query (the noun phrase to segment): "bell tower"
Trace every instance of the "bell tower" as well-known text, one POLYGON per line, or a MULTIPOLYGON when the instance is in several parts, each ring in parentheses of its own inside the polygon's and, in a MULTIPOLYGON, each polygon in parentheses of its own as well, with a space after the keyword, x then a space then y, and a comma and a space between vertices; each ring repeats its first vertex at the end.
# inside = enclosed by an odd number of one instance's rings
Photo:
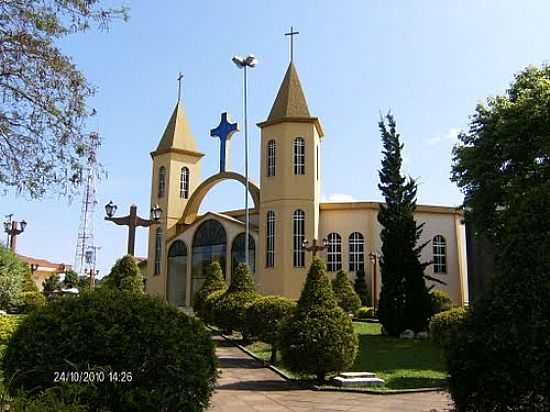
POLYGON ((150 199, 151 208, 158 203, 163 212, 160 225, 152 225, 149 229, 147 269, 147 292, 153 294, 164 296, 165 292, 166 267, 167 247, 166 240, 175 234, 176 224, 183 214, 184 210, 191 195, 200 182, 200 160, 205 155, 199 152, 186 115, 183 109, 182 102, 178 101, 157 147, 151 154, 153 162, 151 194, 150 199))
POLYGON ((260 267, 258 283, 262 285, 263 293, 278 294, 288 296, 295 291, 301 290, 312 257, 305 252, 301 244, 304 239, 317 239, 319 219, 320 185, 320 143, 323 133, 319 118, 311 116, 295 65, 291 60, 267 120, 258 124, 261 129, 261 188, 259 242, 262 255, 257 257, 260 267))

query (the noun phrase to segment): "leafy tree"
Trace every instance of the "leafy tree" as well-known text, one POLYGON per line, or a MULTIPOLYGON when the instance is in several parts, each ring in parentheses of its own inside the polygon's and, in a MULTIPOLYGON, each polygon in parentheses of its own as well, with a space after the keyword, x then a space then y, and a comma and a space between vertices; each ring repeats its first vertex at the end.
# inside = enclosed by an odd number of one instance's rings
POLYGON ((469 131, 459 134, 460 143, 454 150, 453 179, 465 194, 466 219, 473 223, 479 233, 494 241, 496 253, 496 272, 488 293, 474 303, 457 339, 453 339, 446 352, 450 377, 449 382, 450 391, 458 411, 550 411, 550 298, 550 220, 548 214, 550 205, 550 67, 528 67, 517 75, 505 95, 487 99, 487 103, 478 105, 472 118, 469 131))
POLYGON ((354 282, 354 289, 361 301, 361 306, 371 306, 371 298, 368 287, 366 281, 366 275, 364 269, 361 269, 356 272, 356 278, 354 282))
POLYGON ((108 275, 101 284, 101 287, 104 287, 113 289, 124 290, 136 293, 144 293, 144 283, 143 276, 137 265, 135 258, 129 255, 126 255, 117 261, 108 275))
POLYGON ((224 280, 222 270, 219 262, 215 261, 208 266, 206 278, 203 284, 195 295, 193 302, 193 307, 194 311, 201 319, 205 320, 206 316, 205 309, 206 311, 205 303, 208 296, 215 291, 228 289, 224 280))
POLYGON ((0 246, 0 309, 4 310, 13 309, 21 305, 21 295, 26 282, 27 277, 30 276, 30 271, 27 265, 23 262, 9 249, 1 245, 0 246))
POLYGON ((332 282, 332 286, 338 305, 347 313, 354 313, 358 310, 361 305, 361 299, 355 291, 350 280, 347 275, 343 270, 337 272, 336 278, 332 282))
POLYGON ((319 382, 324 381, 328 373, 342 371, 351 367, 357 354, 358 340, 354 332, 352 322, 348 315, 338 306, 328 278, 325 272, 325 264, 318 258, 314 258, 308 273, 304 287, 294 314, 281 326, 280 340, 282 359, 285 366, 296 373, 305 374, 314 374, 319 382))
POLYGON ((428 264, 420 261, 421 252, 427 243, 417 245, 421 236, 423 224, 417 225, 414 216, 416 205, 417 184, 411 177, 407 178, 401 175, 402 158, 401 153, 403 147, 396 129, 396 123, 392 114, 388 113, 379 123, 384 148, 383 153, 382 168, 379 172, 380 182, 378 186, 385 199, 385 205, 381 204, 377 219, 382 226, 381 236, 383 256, 380 260, 382 283, 378 312, 379 318, 385 329, 390 335, 397 336, 406 328, 417 332, 427 330, 429 318, 431 314, 431 301, 425 278, 436 280, 423 273, 428 264))
POLYGON ((43 291, 47 293, 48 292, 52 292, 57 290, 61 288, 62 284, 60 278, 58 274, 54 274, 44 280, 43 283, 43 291))
POLYGON ((63 284, 65 288, 79 288, 80 286, 79 277, 77 273, 72 270, 70 270, 65 273, 64 281, 63 279, 63 284))
POLYGON ((100 8, 100 0, 45 0, 39 1, 11 0, 0 2, 0 92, 2 99, 0 110, 0 185, 17 188, 34 198, 41 197, 49 190, 65 194, 68 188, 73 189, 81 182, 81 171, 88 158, 92 153, 90 149, 97 136, 85 130, 86 120, 96 112, 87 106, 87 101, 95 91, 69 57, 62 53, 56 43, 71 34, 86 31, 95 26, 105 30, 114 19, 126 18, 126 8, 100 8))

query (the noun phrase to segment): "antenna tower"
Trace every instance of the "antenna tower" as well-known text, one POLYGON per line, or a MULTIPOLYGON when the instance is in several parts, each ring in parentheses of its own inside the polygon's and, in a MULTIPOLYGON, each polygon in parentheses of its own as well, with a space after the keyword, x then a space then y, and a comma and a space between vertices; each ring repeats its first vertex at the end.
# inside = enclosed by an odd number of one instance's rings
POLYGON ((91 141, 86 168, 81 174, 81 179, 85 179, 85 187, 82 196, 80 222, 78 232, 75 257, 74 266, 74 270, 81 276, 88 275, 91 269, 95 274, 96 252, 98 248, 94 243, 94 214, 97 203, 96 196, 97 152, 100 145, 99 137, 95 134, 91 136, 91 141))

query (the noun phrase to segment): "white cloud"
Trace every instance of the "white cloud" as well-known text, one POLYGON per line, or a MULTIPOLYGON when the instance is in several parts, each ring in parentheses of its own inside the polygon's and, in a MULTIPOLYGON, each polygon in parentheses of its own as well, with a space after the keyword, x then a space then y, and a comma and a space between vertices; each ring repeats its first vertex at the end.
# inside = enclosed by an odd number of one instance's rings
POLYGON ((428 140, 428 144, 433 145, 434 145, 438 144, 442 142, 453 142, 453 143, 457 142, 457 135, 460 133, 461 129, 457 128, 450 128, 445 134, 438 136, 432 138, 428 140))
POLYGON ((352 195, 351 194, 339 193, 331 193, 333 194, 329 194, 327 201, 330 202, 350 202, 354 200, 352 195))

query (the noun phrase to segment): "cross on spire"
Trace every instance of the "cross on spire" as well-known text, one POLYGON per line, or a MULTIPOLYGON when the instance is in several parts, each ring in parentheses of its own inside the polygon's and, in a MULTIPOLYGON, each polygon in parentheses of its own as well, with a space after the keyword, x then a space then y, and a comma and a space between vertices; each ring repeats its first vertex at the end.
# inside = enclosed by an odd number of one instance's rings
POLYGON ((182 73, 180 71, 179 74, 177 78, 178 84, 178 102, 180 102, 181 98, 181 81, 183 78, 184 77, 182 73))
POLYGON ((290 32, 286 33, 285 32, 285 36, 289 36, 290 38, 290 62, 293 62, 293 39, 294 35, 296 35, 300 34, 299 32, 295 31, 294 30, 292 25, 290 28, 290 32))

